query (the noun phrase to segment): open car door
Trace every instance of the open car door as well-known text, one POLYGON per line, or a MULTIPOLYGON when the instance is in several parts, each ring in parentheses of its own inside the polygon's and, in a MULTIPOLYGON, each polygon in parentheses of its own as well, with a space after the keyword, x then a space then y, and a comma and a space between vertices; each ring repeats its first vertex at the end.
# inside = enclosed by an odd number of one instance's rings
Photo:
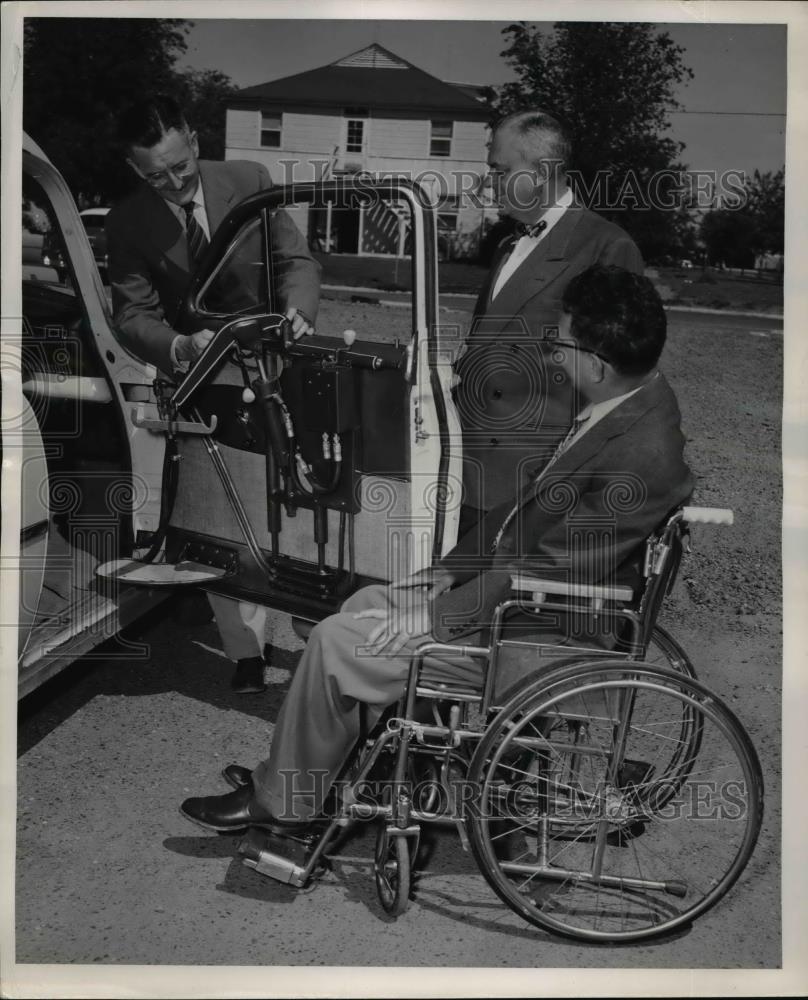
POLYGON ((215 329, 216 336, 179 385, 162 385, 158 400, 132 406, 130 418, 140 429, 167 439, 161 530, 150 537, 147 559, 108 567, 120 580, 200 583, 206 589, 261 603, 313 621, 334 611, 349 593, 368 582, 390 580, 428 565, 455 544, 461 495, 460 432, 450 394, 450 364, 456 340, 443 344, 437 320, 437 263, 434 213, 418 188, 400 179, 371 184, 364 178, 268 190, 241 202, 221 224, 188 293, 184 329, 215 329), (307 232, 324 216, 334 231, 351 234, 360 250, 392 251, 405 291, 373 293, 345 282, 338 269, 373 264, 375 257, 323 255, 322 293, 315 335, 293 341, 275 292, 280 262, 273 259, 271 236, 281 207, 307 232), (398 256, 404 247, 411 247, 411 258, 398 256))

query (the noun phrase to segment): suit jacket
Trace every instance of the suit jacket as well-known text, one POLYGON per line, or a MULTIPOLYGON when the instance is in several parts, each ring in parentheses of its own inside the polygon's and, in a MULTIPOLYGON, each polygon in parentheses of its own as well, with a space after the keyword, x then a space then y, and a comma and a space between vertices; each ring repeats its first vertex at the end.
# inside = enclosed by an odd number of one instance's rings
POLYGON ((481 524, 464 536, 440 564, 456 573, 459 583, 433 603, 433 634, 441 641, 453 641, 486 630, 496 605, 510 596, 510 573, 524 571, 566 582, 637 585, 641 579, 645 540, 668 514, 691 495, 694 480, 683 458, 684 441, 676 398, 661 373, 595 424, 515 498, 488 512, 481 524), (494 555, 489 552, 494 538, 516 504, 517 512, 506 529, 494 555))
MULTIPOLYGON (((194 332, 173 329, 191 276, 184 228, 162 197, 144 182, 135 191, 115 206, 107 216, 109 267, 114 319, 122 341, 135 354, 171 374, 170 347, 176 332, 194 332)), ((295 305, 314 322, 319 302, 319 265, 313 260, 303 237, 287 213, 280 209, 272 218, 272 254, 284 264, 278 270, 276 310, 283 311, 295 305)), ((211 236, 234 206, 247 197, 273 185, 264 165, 249 161, 219 162, 200 160, 199 166, 211 236)))
POLYGON ((509 250, 509 240, 501 242, 476 305, 465 352, 454 367, 461 380, 455 394, 463 435, 464 479, 464 503, 487 510, 513 496, 542 467, 566 433, 579 406, 568 376, 556 362, 544 338, 557 326, 563 292, 572 278, 594 264, 617 265, 641 274, 644 266, 639 250, 624 230, 574 202, 540 243, 508 279, 493 302, 490 294, 502 263, 509 250))

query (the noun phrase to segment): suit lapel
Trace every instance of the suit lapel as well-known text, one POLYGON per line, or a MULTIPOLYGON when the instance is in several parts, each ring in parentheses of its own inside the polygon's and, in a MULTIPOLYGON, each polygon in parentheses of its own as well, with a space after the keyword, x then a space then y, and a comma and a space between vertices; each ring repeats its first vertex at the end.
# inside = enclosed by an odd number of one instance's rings
POLYGON ((502 317, 503 327, 509 318, 519 314, 527 301, 542 292, 544 288, 557 279, 570 264, 569 246, 576 229, 583 217, 580 207, 573 202, 549 233, 522 262, 508 279, 495 299, 491 299, 495 278, 499 271, 499 266, 492 270, 492 278, 488 285, 484 306, 488 312, 502 317))
POLYGON ((548 489, 566 479, 588 463, 602 450, 606 442, 625 433, 636 422, 661 403, 667 384, 661 374, 604 417, 546 469, 520 495, 520 508, 539 497, 548 489))
POLYGON ((177 267, 187 272, 189 268, 186 242, 183 227, 164 199, 144 183, 140 189, 138 211, 139 216, 149 222, 145 229, 148 240, 157 251, 156 259, 166 258, 177 267))
POLYGON ((216 169, 218 165, 209 161, 200 161, 199 166, 205 201, 205 208, 212 237, 232 207, 236 199, 236 192, 230 184, 226 172, 216 169))

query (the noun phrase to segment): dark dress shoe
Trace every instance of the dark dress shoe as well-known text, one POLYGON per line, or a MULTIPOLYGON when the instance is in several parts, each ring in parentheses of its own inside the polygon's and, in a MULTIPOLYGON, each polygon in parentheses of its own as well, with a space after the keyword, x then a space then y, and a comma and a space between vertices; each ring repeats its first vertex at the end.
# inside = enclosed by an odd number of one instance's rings
POLYGON ((261 656, 238 659, 236 669, 231 680, 231 689, 237 693, 260 693, 266 690, 266 684, 264 678, 265 661, 261 656))
POLYGON ((235 789, 252 784, 252 770, 246 767, 236 764, 229 764, 221 771, 222 775, 229 785, 235 789))
POLYGON ((274 833, 291 835, 303 833, 309 826, 309 822, 292 822, 279 820, 254 802, 253 790, 251 783, 225 795, 186 799, 180 806, 180 813, 193 822, 205 828, 220 832, 236 831, 254 826, 269 830, 274 833))

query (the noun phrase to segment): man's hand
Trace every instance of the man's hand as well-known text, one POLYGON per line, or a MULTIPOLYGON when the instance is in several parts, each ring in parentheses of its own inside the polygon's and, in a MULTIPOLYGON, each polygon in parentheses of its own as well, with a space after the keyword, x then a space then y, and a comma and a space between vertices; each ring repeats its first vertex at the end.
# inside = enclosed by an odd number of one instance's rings
POLYGON ((178 335, 175 341, 175 353, 177 362, 181 364, 187 363, 191 364, 202 354, 214 335, 214 330, 204 329, 190 335, 178 335))
POLYGON ((428 635, 430 628, 429 613, 426 603, 422 601, 415 601, 410 608, 397 608, 390 611, 379 609, 370 609, 354 614, 354 619, 379 619, 379 624, 372 629, 368 635, 367 646, 372 653, 396 656, 411 638, 428 635))
POLYGON ((392 583, 391 587, 398 589, 404 589, 421 587, 428 588, 425 596, 427 600, 433 600, 450 589, 456 582, 455 574, 439 567, 428 567, 398 581, 392 583))
POLYGON ((295 307, 290 307, 285 314, 286 319, 290 322, 294 341, 304 336, 309 336, 315 333, 314 327, 303 314, 295 307))

